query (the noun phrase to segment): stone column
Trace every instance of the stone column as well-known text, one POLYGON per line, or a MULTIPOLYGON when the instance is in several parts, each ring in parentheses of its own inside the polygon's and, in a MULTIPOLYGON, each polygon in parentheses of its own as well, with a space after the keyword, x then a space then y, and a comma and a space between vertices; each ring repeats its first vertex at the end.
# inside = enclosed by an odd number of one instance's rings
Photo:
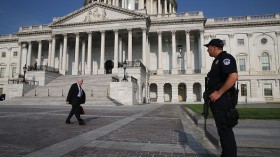
POLYGON ((157 86, 157 102, 160 103, 164 102, 164 89, 163 88, 164 84, 160 83, 158 83, 157 86))
POLYGON ((158 66, 157 73, 158 75, 162 75, 163 74, 162 61, 162 32, 160 31, 156 32, 158 33, 158 66))
POLYGON ((206 53, 207 55, 206 51, 205 46, 203 46, 205 42, 204 37, 204 30, 199 30, 200 32, 200 39, 199 52, 199 56, 201 59, 201 72, 202 74, 206 74, 208 71, 206 69, 206 65, 205 67, 206 63, 206 53))
POLYGON ((168 14, 167 7, 167 0, 164 0, 164 14, 168 14))
POLYGON ((161 0, 156 0, 158 1, 158 5, 157 9, 158 11, 157 12, 159 15, 162 14, 162 5, 161 0))
POLYGON ((82 40, 82 55, 81 68, 81 74, 84 75, 85 75, 85 51, 86 47, 85 40, 82 40))
POLYGON ((58 67, 60 72, 62 69, 62 59, 63 49, 63 45, 60 41, 59 46, 59 60, 58 65, 59 63, 58 67))
POLYGON ((76 37, 75 42, 75 57, 74 68, 72 70, 72 74, 74 75, 78 75, 79 69, 79 47, 80 37, 79 33, 75 33, 76 37))
POLYGON ((51 58, 52 44, 52 40, 50 39, 48 40, 49 44, 48 57, 48 59, 47 66, 51 66, 51 58))
POLYGON ((20 41, 18 44, 19 48, 18 57, 18 64, 17 73, 20 74, 21 74, 22 64, 22 45, 20 41))
POLYGON ((38 44, 38 56, 37 61, 38 61, 37 65, 39 66, 42 65, 42 59, 41 61, 42 51, 42 42, 40 39, 38 42, 39 46, 38 44))
POLYGON ((144 9, 145 7, 144 0, 140 0, 140 4, 139 5, 141 6, 140 9, 144 9))
POLYGON ((172 30, 174 31, 171 31, 172 35, 172 74, 178 74, 177 61, 176 45, 176 31, 172 30))
POLYGON ((130 27, 128 30, 128 61, 132 61, 132 30, 130 27))
MULTIPOLYGON (((27 56, 28 50, 27 49, 27 45, 28 44, 24 43, 22 45, 22 57, 21 64, 22 62, 21 67, 23 67, 26 65, 27 67, 27 56)), ((23 74, 23 69, 22 68, 20 70, 23 74)))
POLYGON ((249 68, 249 73, 252 74, 257 74, 255 67, 256 69, 256 65, 254 64, 257 60, 257 55, 253 54, 254 52, 252 51, 253 47, 253 34, 251 33, 247 33, 248 41, 248 47, 249 59, 249 63, 250 67, 249 68))
POLYGON ((121 36, 119 39, 119 62, 122 63, 123 61, 123 54, 122 56, 123 48, 123 42, 121 36))
POLYGON ((52 49, 51 62, 51 67, 55 67, 55 55, 56 43, 56 39, 54 34, 52 37, 52 49))
POLYGON ((149 9, 151 9, 150 13, 153 14, 154 14, 154 3, 153 5, 154 0, 151 0, 150 6, 151 8, 149 9))
POLYGON ((65 75, 66 73, 66 69, 67 55, 67 37, 68 39, 67 34, 63 34, 64 38, 63 45, 63 50, 62 63, 62 67, 61 74, 65 75))
POLYGON ((172 98, 171 102, 179 102, 178 95, 178 84, 174 83, 172 85, 172 98))
POLYGON ((92 70, 92 32, 88 32, 88 47, 87 51, 88 49, 87 56, 87 68, 85 72, 85 74, 91 74, 92 70))
POLYGON ((186 74, 192 74, 191 59, 190 44, 190 31, 188 30, 184 31, 186 32, 186 55, 185 53, 186 58, 185 60, 187 61, 186 66, 187 64, 186 74))
POLYGON ((147 55, 146 52, 147 54, 146 49, 146 39, 147 41, 146 30, 147 32, 146 28, 142 28, 142 60, 144 65, 146 66, 147 64, 147 55))
POLYGON ((30 40, 28 43, 29 46, 28 47, 27 62, 27 66, 26 64, 27 68, 29 66, 31 66, 31 59, 32 47, 32 43, 30 40))
POLYGON ((118 30, 114 30, 114 36, 115 34, 114 39, 114 67, 112 72, 115 73, 119 72, 118 71, 118 55, 119 51, 118 53, 118 47, 119 35, 118 30))
POLYGON ((280 73, 280 31, 276 32, 277 39, 277 43, 279 44, 275 45, 276 47, 276 54, 279 56, 276 57, 276 61, 277 65, 276 63, 276 69, 279 75, 280 73))
POLYGON ((170 14, 173 13, 172 10, 172 3, 169 2, 169 12, 170 14))
POLYGON ((193 95, 194 95, 193 88, 193 82, 188 81, 186 84, 187 88, 186 86, 186 90, 187 94, 186 92, 187 98, 187 100, 185 101, 190 102, 194 102, 195 101, 193 95))
POLYGON ((98 74, 104 74, 104 65, 105 51, 105 31, 103 30, 99 32, 101 32, 101 50, 100 63, 100 67, 98 71, 98 74))

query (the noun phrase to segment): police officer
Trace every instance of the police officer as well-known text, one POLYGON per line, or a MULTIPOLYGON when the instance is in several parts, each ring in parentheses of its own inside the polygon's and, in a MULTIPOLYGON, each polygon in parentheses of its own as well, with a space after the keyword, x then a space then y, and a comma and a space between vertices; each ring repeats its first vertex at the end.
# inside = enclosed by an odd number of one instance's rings
POLYGON ((212 39, 209 43, 204 45, 208 48, 208 52, 210 56, 215 58, 212 64, 211 69, 207 76, 208 78, 208 91, 212 91, 209 93, 210 103, 210 108, 214 117, 218 133, 220 137, 220 141, 222 149, 221 157, 237 157, 237 148, 234 133, 232 127, 227 125, 226 118, 226 113, 228 109, 228 106, 234 107, 232 102, 228 96, 230 92, 233 92, 235 83, 237 81, 238 77, 236 62, 233 56, 229 54, 225 51, 223 49, 224 44, 222 40, 218 39, 212 39))

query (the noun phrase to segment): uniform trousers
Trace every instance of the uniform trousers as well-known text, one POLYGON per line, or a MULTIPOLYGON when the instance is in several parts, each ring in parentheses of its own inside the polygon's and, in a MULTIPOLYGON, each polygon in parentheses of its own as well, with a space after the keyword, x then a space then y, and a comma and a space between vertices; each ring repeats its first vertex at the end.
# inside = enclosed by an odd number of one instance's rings
POLYGON ((218 133, 219 137, 220 137, 220 141, 222 149, 222 152, 221 157, 236 157, 237 155, 237 149, 234 132, 232 127, 227 126, 226 119, 226 113, 229 107, 228 105, 231 105, 232 103, 228 97, 227 94, 223 94, 219 99, 214 102, 211 102, 210 104, 210 108, 214 117, 218 133))

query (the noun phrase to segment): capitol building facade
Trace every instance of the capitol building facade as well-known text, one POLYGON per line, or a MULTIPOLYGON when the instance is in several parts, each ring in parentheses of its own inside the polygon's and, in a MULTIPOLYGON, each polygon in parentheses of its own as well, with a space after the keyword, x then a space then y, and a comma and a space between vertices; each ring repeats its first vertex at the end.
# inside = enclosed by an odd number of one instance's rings
POLYGON ((138 79, 138 86, 137 99, 138 103, 153 102, 201 102, 205 84, 204 79, 210 69, 213 58, 208 55, 207 48, 202 46, 214 38, 218 38, 224 41, 224 50, 233 55, 237 62, 239 77, 238 81, 239 95, 239 102, 243 103, 258 102, 280 102, 280 14, 261 15, 217 18, 205 18, 202 11, 190 12, 177 12, 177 0, 84 0, 84 6, 77 10, 62 17, 54 18, 51 23, 33 26, 21 26, 17 34, 0 35, 0 93, 8 93, 8 83, 10 78, 17 79, 24 74, 24 67, 30 70, 44 66, 55 69, 60 75, 93 75, 115 74, 122 79, 123 73, 123 61, 127 62, 127 75, 138 79), (134 76, 133 65, 141 65, 144 72, 140 72, 139 76, 134 76))

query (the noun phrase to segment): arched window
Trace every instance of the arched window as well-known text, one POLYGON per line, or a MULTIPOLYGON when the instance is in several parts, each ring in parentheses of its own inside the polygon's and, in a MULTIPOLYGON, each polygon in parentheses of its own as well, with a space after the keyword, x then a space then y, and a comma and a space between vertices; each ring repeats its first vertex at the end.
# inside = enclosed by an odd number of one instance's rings
POLYGON ((265 53, 262 53, 261 58, 262 66, 262 70, 265 71, 269 71, 270 69, 270 63, 269 54, 267 52, 263 52, 265 53))

